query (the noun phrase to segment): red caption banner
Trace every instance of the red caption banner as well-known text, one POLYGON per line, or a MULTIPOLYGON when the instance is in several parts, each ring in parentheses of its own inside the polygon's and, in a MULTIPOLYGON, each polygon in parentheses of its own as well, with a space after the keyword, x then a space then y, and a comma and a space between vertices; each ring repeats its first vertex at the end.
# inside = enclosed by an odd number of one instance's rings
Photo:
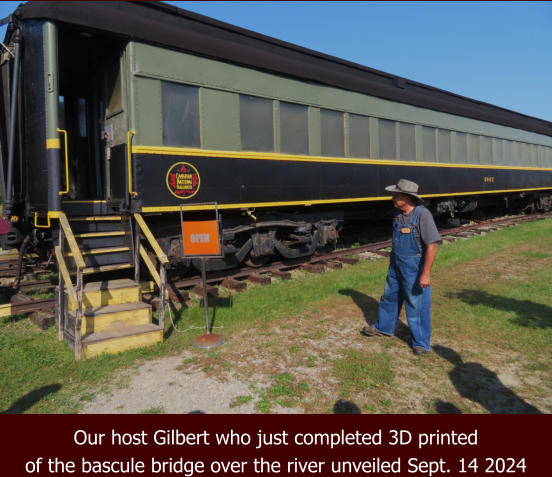
POLYGON ((391 475, 436 476, 509 475, 538 476, 549 475, 547 430, 552 423, 551 415, 449 416, 360 415, 242 416, 216 415, 64 416, 5 416, 1 417, 2 474, 8 476, 51 475, 108 475, 243 476, 266 475, 322 476, 391 475))

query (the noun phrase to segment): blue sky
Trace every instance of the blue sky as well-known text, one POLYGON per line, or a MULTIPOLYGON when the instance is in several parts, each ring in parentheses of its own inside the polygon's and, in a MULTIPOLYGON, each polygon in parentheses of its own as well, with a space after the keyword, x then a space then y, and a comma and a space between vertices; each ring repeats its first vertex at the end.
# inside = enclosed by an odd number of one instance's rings
MULTIPOLYGON (((552 121, 552 51, 550 34, 552 30, 552 2, 285 2, 184 1, 168 3, 274 37, 332 55, 529 115, 552 121)), ((20 2, 0 2, 0 18, 6 16, 20 2)))

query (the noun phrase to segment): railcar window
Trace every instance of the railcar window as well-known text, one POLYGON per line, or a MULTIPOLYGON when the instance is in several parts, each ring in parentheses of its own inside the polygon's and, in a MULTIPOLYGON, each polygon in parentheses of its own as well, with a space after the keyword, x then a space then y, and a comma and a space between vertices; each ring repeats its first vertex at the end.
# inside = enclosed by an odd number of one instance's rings
POLYGON ((538 153, 537 146, 535 145, 530 145, 530 149, 531 163, 532 166, 537 166, 539 165, 538 158, 538 153))
POLYGON ((108 103, 108 107, 106 113, 108 116, 117 113, 123 109, 122 96, 122 88, 121 73, 119 69, 117 63, 117 67, 115 71, 111 71, 108 73, 107 84, 109 98, 108 103))
POLYGON ((480 146, 479 142, 480 138, 478 135, 469 134, 469 163, 480 163, 480 146))
POLYGON ((438 158, 439 162, 451 162, 451 137, 450 131, 438 129, 438 158))
POLYGON ((546 147, 545 150, 546 150, 545 157, 545 161, 546 167, 552 167, 552 148, 548 147, 546 147))
POLYGON ((163 122, 163 145, 172 146, 201 147, 200 131, 199 108, 199 88, 194 86, 184 85, 168 82, 162 82, 162 100, 163 122))
POLYGON ((427 162, 436 162, 437 159, 436 154, 436 129, 432 127, 423 126, 423 160, 427 162))
POLYGON ((480 143, 481 141, 481 163, 485 164, 489 164, 493 161, 491 161, 492 155, 492 149, 491 138, 485 136, 481 136, 480 143))
POLYGON ((343 113, 336 111, 321 109, 320 111, 321 127, 321 151, 323 156, 344 157, 344 120, 343 113))
POLYGON ((535 146, 536 149, 537 163, 538 166, 541 167, 544 165, 544 147, 540 146, 535 146))
POLYGON ((370 157, 370 140, 369 125, 370 121, 369 117, 353 114, 349 114, 349 150, 351 157, 367 158, 370 157))
POLYGON ((399 123, 400 150, 400 159, 405 160, 416 160, 415 134, 415 128, 413 124, 399 123))
POLYGON ((244 95, 240 95, 240 123, 241 145, 243 150, 260 151, 274 151, 273 107, 273 101, 268 99, 244 95))
POLYGON ((519 142, 513 141, 512 144, 512 163, 519 166, 523 165, 523 159, 521 155, 521 145, 519 142))
POLYGON ((512 141, 504 140, 504 164, 507 165, 511 165, 512 163, 512 141))
POLYGON ((455 137, 455 161, 461 163, 467 163, 467 134, 460 132, 456 132, 455 137))
POLYGON ((396 139, 395 122, 383 119, 378 119, 379 139, 379 154, 380 158, 394 159, 397 157, 396 150, 396 139))
POLYGON ((308 154, 308 109, 306 106, 284 102, 280 102, 280 123, 281 145, 281 151, 285 153, 296 154, 308 154))
POLYGON ((524 143, 521 143, 521 163, 524 165, 531 165, 530 149, 528 144, 524 143))
POLYGON ((499 165, 504 163, 503 152, 504 147, 503 146, 504 141, 501 139, 497 139, 495 138, 493 142, 493 163, 495 164, 499 164, 499 165))

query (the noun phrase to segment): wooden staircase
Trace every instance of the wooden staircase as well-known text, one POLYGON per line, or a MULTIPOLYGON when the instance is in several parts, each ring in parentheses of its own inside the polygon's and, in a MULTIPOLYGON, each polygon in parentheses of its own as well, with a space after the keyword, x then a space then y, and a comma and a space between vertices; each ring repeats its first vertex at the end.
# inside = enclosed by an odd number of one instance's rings
POLYGON ((105 353, 116 353, 129 349, 147 346, 163 341, 166 276, 165 267, 168 261, 141 216, 135 213, 134 220, 130 217, 101 216, 68 218, 60 214, 60 237, 56 252, 60 275, 60 282, 57 293, 56 311, 59 339, 65 339, 73 350, 77 360, 90 358, 105 353), (139 281, 140 269, 140 256, 146 262, 148 270, 152 273, 162 295, 158 325, 152 321, 152 306, 143 302, 141 285, 139 281), (158 257, 161 273, 157 274, 140 241, 144 234, 158 257), (134 271, 134 278, 100 279, 106 273, 121 270, 134 271), (76 283, 74 287, 72 276, 76 276, 76 283))
MULTIPOLYGON (((94 216, 92 217, 73 217, 68 219, 78 247, 87 267, 82 271, 85 275, 133 268, 132 239, 130 220, 117 216, 94 216)), ((74 261, 73 251, 68 251, 65 256, 74 261)))

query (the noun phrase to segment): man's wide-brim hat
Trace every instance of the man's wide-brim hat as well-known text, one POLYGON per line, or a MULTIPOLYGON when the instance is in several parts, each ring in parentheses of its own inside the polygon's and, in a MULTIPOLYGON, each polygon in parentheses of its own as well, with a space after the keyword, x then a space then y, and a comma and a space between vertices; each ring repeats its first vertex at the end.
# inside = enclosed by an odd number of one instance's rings
POLYGON ((418 195, 419 185, 411 181, 404 179, 400 179, 396 185, 391 185, 386 187, 385 190, 392 192, 406 194, 412 196, 417 199, 421 200, 418 195))

